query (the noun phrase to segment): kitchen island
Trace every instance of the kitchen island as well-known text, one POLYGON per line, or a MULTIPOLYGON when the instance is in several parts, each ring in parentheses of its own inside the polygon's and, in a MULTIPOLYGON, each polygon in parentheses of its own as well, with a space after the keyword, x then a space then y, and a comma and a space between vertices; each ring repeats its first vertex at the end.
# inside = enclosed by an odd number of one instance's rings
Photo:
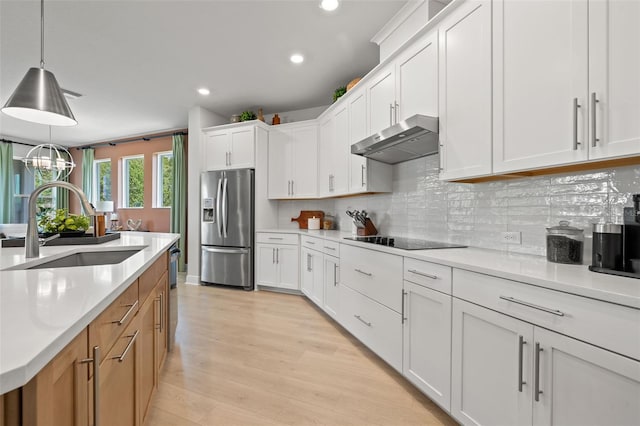
MULTIPOLYGON (((139 320, 142 325, 145 297, 149 301, 152 323, 158 316, 155 303, 157 299, 166 304, 166 295, 157 297, 155 293, 155 286, 166 288, 167 272, 167 251, 179 238, 179 234, 170 234, 139 232, 128 232, 122 234, 120 239, 95 246, 72 246, 42 247, 39 259, 26 259, 24 248, 0 248, 0 395, 26 385, 80 334, 89 335, 84 342, 105 341, 117 348, 116 338, 98 328, 100 315, 130 292, 136 303, 131 303, 121 312, 116 312, 116 319, 123 317, 121 322, 114 321, 115 327, 122 326, 117 332, 124 335, 128 324, 139 320), (37 264, 69 254, 85 251, 120 250, 139 250, 120 263, 106 265, 17 270, 8 270, 24 263, 37 264), (141 295, 138 306, 138 281, 141 295), (139 310, 141 314, 133 316, 139 310)), ((106 346, 100 360, 108 359, 106 346)))

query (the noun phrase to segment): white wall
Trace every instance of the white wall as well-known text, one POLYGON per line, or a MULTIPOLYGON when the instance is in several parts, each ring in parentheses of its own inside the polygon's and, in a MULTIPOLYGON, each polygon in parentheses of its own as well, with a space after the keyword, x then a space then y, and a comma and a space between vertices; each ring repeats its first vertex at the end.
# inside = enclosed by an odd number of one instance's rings
POLYGON ((199 214, 200 210, 200 174, 202 170, 202 128, 217 125, 224 124, 228 122, 226 118, 197 106, 189 109, 188 126, 189 139, 188 148, 188 185, 187 189, 188 217, 187 239, 188 243, 187 272, 186 282, 192 284, 198 284, 200 272, 200 218, 199 214))

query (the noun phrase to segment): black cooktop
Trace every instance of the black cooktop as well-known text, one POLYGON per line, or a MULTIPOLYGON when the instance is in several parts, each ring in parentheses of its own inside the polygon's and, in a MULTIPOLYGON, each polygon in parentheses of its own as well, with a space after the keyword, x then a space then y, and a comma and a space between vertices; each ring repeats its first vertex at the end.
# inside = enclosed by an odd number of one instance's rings
POLYGON ((468 246, 463 245, 425 240, 404 238, 387 236, 356 236, 352 237, 345 237, 345 239, 364 242, 391 247, 408 250, 440 249, 447 248, 464 248, 468 246))

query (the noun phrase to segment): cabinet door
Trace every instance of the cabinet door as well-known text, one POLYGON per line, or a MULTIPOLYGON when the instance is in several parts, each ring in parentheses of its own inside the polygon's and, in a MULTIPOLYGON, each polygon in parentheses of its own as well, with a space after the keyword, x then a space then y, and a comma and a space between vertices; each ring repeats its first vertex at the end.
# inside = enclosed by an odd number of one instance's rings
POLYGON ((142 423, 146 419, 150 406, 151 398, 155 389, 157 388, 158 378, 156 367, 157 326, 158 308, 158 299, 155 297, 148 297, 142 306, 137 316, 139 317, 140 334, 138 338, 140 349, 140 372, 138 392, 140 404, 140 414, 142 423))
POLYGON ((348 190, 349 168, 350 147, 349 140, 349 118, 347 105, 344 105, 342 109, 337 110, 334 116, 335 125, 334 130, 334 137, 332 149, 332 162, 333 167, 332 189, 332 195, 341 195, 346 194, 348 190))
POLYGON ((588 70, 587 0, 543 1, 526 0, 522 1, 496 0, 494 7, 494 172, 521 170, 574 162, 587 159, 587 84, 588 70), (545 22, 544 31, 540 27, 539 22, 545 22))
MULTIPOLYGON (((356 143, 369 136, 367 121, 367 113, 366 90, 361 90, 349 98, 350 134, 350 140, 349 145, 356 143)), ((350 146, 349 148, 350 168, 349 179, 349 192, 352 193, 362 192, 366 190, 366 167, 367 159, 364 157, 350 154, 350 146)))
POLYGON ((334 138, 335 134, 334 129, 334 120, 332 116, 320 123, 319 128, 319 139, 318 154, 319 158, 318 177, 318 185, 319 195, 323 197, 332 195, 331 191, 332 187, 333 156, 334 138))
POLYGON ((393 66, 389 66, 381 71, 376 75, 368 86, 369 114, 369 123, 370 125, 369 134, 374 134, 392 125, 396 122, 395 97, 395 75, 393 66))
POLYGON ((81 364, 82 360, 88 358, 88 335, 86 328, 31 380, 22 388, 23 424, 38 426, 79 426, 88 424, 89 405, 88 392, 88 364, 81 364))
POLYGON ((313 300, 313 282, 314 276, 311 265, 312 263, 312 254, 311 250, 303 247, 301 250, 300 279, 301 289, 302 293, 306 295, 309 299, 313 300))
POLYGON ((313 277, 313 287, 311 297, 314 302, 318 307, 322 308, 324 301, 324 271, 323 254, 316 251, 310 251, 310 263, 311 273, 313 277))
POLYGON ((278 271, 278 287, 299 290, 299 259, 298 255, 299 253, 298 246, 289 246, 281 245, 276 248, 276 260, 278 271))
POLYGON ((203 170, 207 171, 210 170, 219 170, 228 168, 229 139, 230 139, 229 133, 225 132, 215 133, 205 135, 203 164, 204 164, 203 170))
POLYGON ((397 95, 399 107, 398 117, 400 121, 416 114, 438 117, 438 58, 437 31, 424 37, 416 43, 416 47, 412 48, 399 59, 397 65, 397 95))
POLYGON ((640 417, 640 363, 636 361, 550 331, 536 327, 534 332, 535 340, 541 350, 538 354, 540 367, 538 400, 533 403, 533 413, 534 425, 627 425, 637 424, 640 417))
POLYGON ((268 194, 270 199, 274 199, 288 198, 290 195, 291 165, 293 160, 292 155, 291 134, 285 131, 271 130, 269 134, 268 171, 268 194))
POLYGON ((600 0, 589 2, 589 109, 590 115, 589 138, 590 159, 640 154, 640 61, 640 1, 622 1, 600 0))
POLYGON ((273 286, 278 286, 277 268, 276 259, 276 253, 277 245, 272 245, 258 244, 256 247, 257 258, 256 263, 256 280, 258 285, 273 286))
POLYGON ((141 351, 140 342, 137 340, 139 336, 139 316, 137 316, 123 332, 121 336, 113 347, 102 359, 100 367, 100 392, 98 404, 100 424, 105 425, 131 426, 139 424, 138 414, 139 396, 137 391, 141 351))
POLYGON ((238 129, 231 132, 229 143, 230 144, 229 157, 230 166, 234 168, 251 168, 255 167, 255 129, 252 125, 252 127, 242 129, 238 129))
POLYGON ((324 274, 323 278, 324 284, 324 296, 323 307, 326 313, 335 319, 338 317, 339 305, 340 298, 338 285, 340 280, 339 273, 339 265, 340 263, 338 258, 332 256, 324 255, 324 274))
POLYGON ((453 302, 452 337, 452 388, 451 413, 461 423, 467 425, 520 425, 531 424, 532 414, 532 369, 531 348, 533 341, 533 326, 524 322, 454 298, 453 302))
POLYGON ((440 132, 442 179, 453 179, 477 176, 491 173, 492 145, 491 42, 491 1, 473 1, 469 0, 444 19, 439 28, 439 98, 440 132))
POLYGON ((290 163, 293 170, 292 187, 292 194, 294 198, 308 198, 317 197, 318 193, 318 187, 317 182, 318 176, 317 172, 318 168, 318 130, 316 124, 302 128, 294 129, 292 133, 293 147, 293 161, 290 163))
POLYGON ((428 396, 446 410, 450 410, 451 370, 451 308, 452 300, 451 296, 409 282, 404 280, 404 299, 403 358, 403 375, 428 396))

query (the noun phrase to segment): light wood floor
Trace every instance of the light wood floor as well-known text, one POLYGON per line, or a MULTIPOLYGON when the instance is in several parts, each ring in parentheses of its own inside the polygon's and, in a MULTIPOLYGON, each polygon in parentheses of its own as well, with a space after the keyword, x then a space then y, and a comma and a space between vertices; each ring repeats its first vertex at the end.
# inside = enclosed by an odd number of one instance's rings
POLYGON ((180 285, 178 289, 180 314, 175 349, 168 355, 160 377, 160 388, 154 396, 147 426, 180 425, 454 425, 452 419, 370 351, 303 297, 262 291, 254 292, 222 288, 180 285))

